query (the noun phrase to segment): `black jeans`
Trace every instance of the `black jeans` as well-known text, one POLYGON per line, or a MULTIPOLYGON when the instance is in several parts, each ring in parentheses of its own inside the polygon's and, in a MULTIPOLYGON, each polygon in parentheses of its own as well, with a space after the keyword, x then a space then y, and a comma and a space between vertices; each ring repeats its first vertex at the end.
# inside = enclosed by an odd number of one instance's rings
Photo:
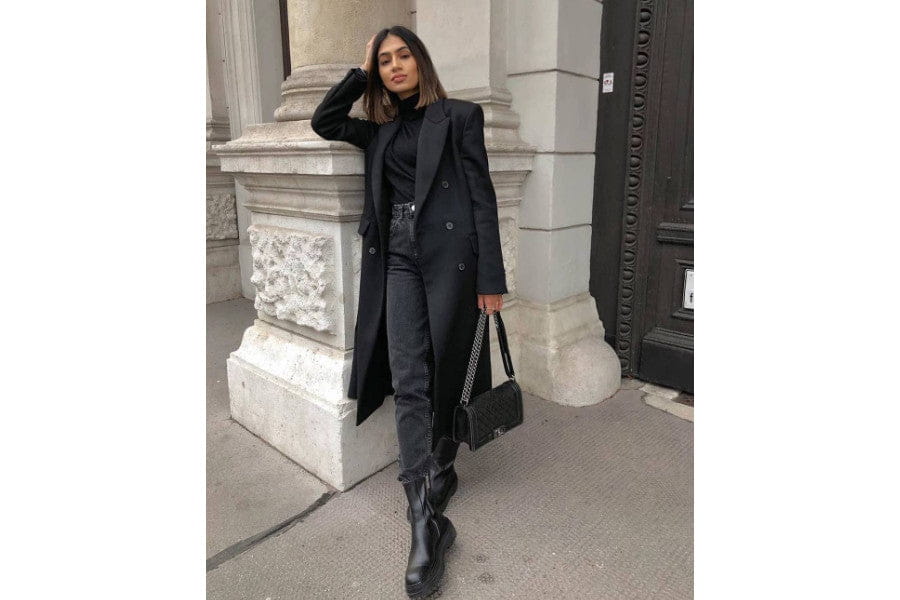
POLYGON ((434 357, 429 328, 424 280, 419 267, 419 247, 414 234, 415 212, 411 203, 392 204, 387 260, 386 318, 389 358, 394 393, 395 411, 399 449, 400 481, 410 481, 424 476, 432 465, 440 469, 452 463, 456 456, 459 444, 447 438, 441 438, 432 455, 433 388, 434 357))

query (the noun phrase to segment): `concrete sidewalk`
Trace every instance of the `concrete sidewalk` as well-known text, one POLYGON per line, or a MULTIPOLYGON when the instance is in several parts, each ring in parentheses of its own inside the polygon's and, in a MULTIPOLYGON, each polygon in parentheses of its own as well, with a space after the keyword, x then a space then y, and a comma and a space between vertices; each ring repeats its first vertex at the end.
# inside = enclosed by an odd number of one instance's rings
MULTIPOLYGON (((430 598, 611 599, 690 599, 693 594, 693 423, 644 403, 641 389, 622 389, 612 398, 592 407, 573 408, 556 405, 525 394, 525 424, 473 454, 463 445, 456 465, 461 484, 446 511, 459 533, 449 553, 442 588, 430 598)), ((207 586, 209 599, 404 599, 403 577, 409 545, 409 527, 405 519, 405 500, 395 462, 344 493, 338 493, 229 419, 224 361, 255 316, 251 301, 241 299, 208 306, 208 497, 207 586)))

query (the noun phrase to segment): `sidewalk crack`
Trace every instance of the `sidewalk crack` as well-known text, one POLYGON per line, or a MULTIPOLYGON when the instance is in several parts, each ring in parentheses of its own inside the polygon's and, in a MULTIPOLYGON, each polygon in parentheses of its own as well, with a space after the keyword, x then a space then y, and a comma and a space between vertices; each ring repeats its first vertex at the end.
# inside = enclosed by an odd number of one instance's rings
POLYGON ((243 553, 267 539, 281 534, 288 530, 298 523, 302 522, 307 516, 327 503, 331 498, 340 492, 334 491, 324 493, 311 505, 300 513, 272 527, 232 545, 207 559, 206 571, 210 572, 222 564, 243 553))

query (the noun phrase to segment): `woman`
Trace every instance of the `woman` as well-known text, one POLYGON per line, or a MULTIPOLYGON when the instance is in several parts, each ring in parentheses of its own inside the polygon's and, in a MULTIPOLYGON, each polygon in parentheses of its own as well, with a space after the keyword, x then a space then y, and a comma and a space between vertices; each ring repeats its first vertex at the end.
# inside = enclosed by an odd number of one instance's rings
MULTIPOLYGON (((455 527, 443 513, 458 481, 453 465, 459 445, 451 440, 452 415, 463 388, 479 310, 491 314, 500 310, 507 290, 500 243, 496 198, 489 174, 483 135, 484 113, 477 103, 448 98, 437 76, 429 54, 417 35, 403 26, 381 30, 368 41, 362 66, 348 71, 343 80, 329 90, 311 118, 312 129, 324 139, 345 141, 365 150, 365 192, 363 213, 358 231, 363 237, 359 305, 348 397, 357 399, 357 426, 394 393, 401 481, 409 504, 407 516, 411 524, 411 546, 404 584, 410 597, 422 598, 437 588, 444 570, 444 553, 456 537, 455 527), (352 105, 362 94, 367 119, 348 117, 352 105)), ((491 388, 490 355, 486 349, 480 355, 473 385, 472 396, 491 388)), ((490 348, 487 328, 483 348, 490 348)))

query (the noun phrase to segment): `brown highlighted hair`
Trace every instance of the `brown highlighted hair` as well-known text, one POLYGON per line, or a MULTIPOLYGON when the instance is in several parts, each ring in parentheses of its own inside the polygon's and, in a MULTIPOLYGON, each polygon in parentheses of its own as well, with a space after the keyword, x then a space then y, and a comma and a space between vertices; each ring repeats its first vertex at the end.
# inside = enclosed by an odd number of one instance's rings
POLYGON ((400 37, 407 45, 417 64, 419 84, 419 99, 415 108, 420 108, 431 104, 442 98, 448 97, 439 79, 429 54, 421 40, 414 32, 403 26, 396 25, 379 31, 374 40, 369 61, 371 71, 368 75, 366 89, 363 96, 362 105, 368 119, 380 124, 395 120, 398 112, 399 96, 385 87, 379 72, 378 52, 383 41, 390 34, 400 37))

